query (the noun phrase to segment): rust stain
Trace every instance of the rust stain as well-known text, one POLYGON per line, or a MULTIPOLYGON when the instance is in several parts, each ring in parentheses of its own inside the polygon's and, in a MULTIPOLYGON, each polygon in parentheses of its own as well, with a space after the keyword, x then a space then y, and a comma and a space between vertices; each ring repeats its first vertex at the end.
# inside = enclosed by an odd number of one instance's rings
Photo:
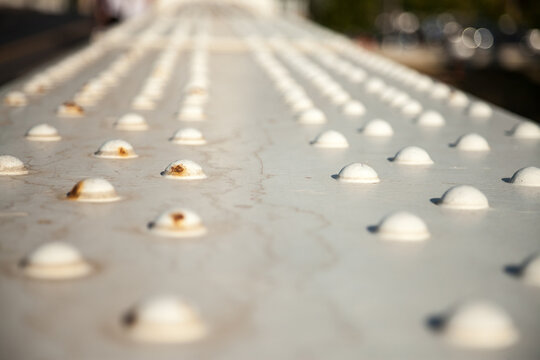
POLYGON ((171 168, 170 170, 172 175, 181 175, 185 170, 185 168, 181 165, 176 165, 172 167, 171 168))
POLYGON ((67 197, 70 199, 77 199, 80 195, 82 191, 83 186, 81 182, 79 182, 73 187, 71 191, 67 193, 67 197))
POLYGON ((183 221, 185 217, 184 214, 180 213, 174 213, 170 215, 173 221, 176 226, 181 226, 183 221))
POLYGON ((124 157, 129 155, 128 151, 124 148, 123 147, 119 147, 118 149, 118 153, 120 156, 124 156, 124 157))

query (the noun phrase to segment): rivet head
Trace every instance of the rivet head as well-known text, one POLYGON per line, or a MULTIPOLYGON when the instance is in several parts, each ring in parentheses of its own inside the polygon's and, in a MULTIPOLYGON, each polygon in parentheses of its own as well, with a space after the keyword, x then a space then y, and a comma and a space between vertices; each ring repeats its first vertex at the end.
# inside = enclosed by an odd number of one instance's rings
POLYGON ((448 101, 448 105, 455 108, 462 108, 466 107, 469 103, 469 100, 466 94, 461 91, 456 90, 451 93, 449 98, 448 101))
POLYGON ((440 206, 445 208, 461 210, 479 210, 486 209, 490 206, 488 200, 482 192, 474 187, 467 185, 457 185, 447 190, 442 196, 439 202, 440 206))
POLYGON ((138 157, 133 148, 132 145, 125 141, 120 139, 105 141, 93 155, 100 158, 113 159, 129 159, 138 157))
POLYGON ((359 163, 352 163, 342 168, 338 174, 337 179, 342 182, 355 183, 371 184, 380 182, 378 175, 373 168, 365 164, 359 163))
POLYGON ((447 98, 450 94, 450 89, 448 85, 441 83, 435 83, 437 84, 433 84, 431 91, 431 97, 434 99, 443 99, 447 98))
POLYGON ((401 107, 401 111, 404 115, 409 116, 415 116, 421 113, 423 109, 422 105, 419 102, 415 100, 409 100, 401 107))
POLYGON ((398 164, 409 165, 429 165, 433 164, 433 161, 427 152, 423 149, 419 147, 415 146, 407 146, 397 152, 392 161, 398 164))
POLYGON ((190 160, 179 160, 171 163, 167 167, 161 174, 163 176, 169 178, 183 180, 190 180, 203 179, 208 178, 203 171, 202 167, 198 164, 190 160))
POLYGON ((204 138, 202 133, 198 130, 194 128, 183 128, 176 131, 170 141, 178 144, 187 145, 202 145, 206 144, 206 140, 204 138))
POLYGON ((373 94, 377 94, 383 91, 386 86, 386 85, 382 79, 376 77, 368 79, 368 80, 365 85, 365 89, 367 93, 373 94))
POLYGON ((299 116, 298 118, 298 122, 304 124, 321 124, 326 122, 327 121, 326 117, 322 111, 318 109, 314 108, 313 108, 302 112, 299 116))
POLYGON ((366 113, 366 109, 364 105, 359 101, 355 100, 351 100, 346 103, 343 107, 343 113, 348 116, 358 117, 363 115, 366 113))
POLYGON ((27 105, 28 104, 28 100, 26 96, 23 92, 17 91, 12 91, 7 94, 4 99, 4 103, 9 106, 14 107, 22 107, 27 105))
POLYGON ((42 141, 46 142, 55 141, 59 141, 61 138, 58 133, 57 129, 52 126, 48 124, 40 124, 32 127, 28 130, 25 136, 27 140, 36 141, 42 141))
POLYGON ((481 101, 478 101, 474 102, 470 105, 468 115, 474 118, 483 118, 485 119, 491 117, 491 116, 493 112, 492 108, 486 103, 481 101))
POLYGON ((206 233, 206 229, 203 225, 201 218, 194 212, 186 209, 178 208, 174 208, 159 215, 154 221, 149 224, 149 229, 158 235, 172 237, 195 237, 203 235, 206 233))
POLYGON ((429 127, 440 127, 445 125, 445 120, 443 116, 438 112, 430 110, 431 111, 426 111, 420 115, 416 121, 416 124, 420 126, 429 127))
POLYGON ((457 139, 453 146, 455 146, 458 150, 465 151, 489 151, 490 147, 486 139, 480 135, 475 133, 470 133, 464 135, 457 139))
POLYGON ((20 262, 20 267, 24 275, 33 278, 47 280, 60 280, 78 278, 88 275, 94 270, 92 265, 84 259, 78 250, 70 244, 62 242, 52 242, 42 245, 33 251, 20 262))
POLYGON ((187 343, 196 341, 202 339, 207 335, 208 331, 207 327, 204 323, 195 309, 184 301, 174 296, 163 295, 149 299, 138 304, 128 311, 123 320, 123 324, 127 332, 134 340, 142 342, 170 344, 177 343, 187 343))
POLYGON ((388 215, 383 218, 376 227, 375 232, 382 240, 405 241, 421 241, 429 238, 430 234, 424 221, 417 216, 411 213, 403 211, 395 212, 388 215))
POLYGON ((361 131, 364 135, 378 137, 386 137, 393 136, 394 132, 391 126, 387 121, 380 119, 373 119, 365 124, 361 131))
POLYGON ((194 94, 190 94, 185 97, 184 102, 187 105, 194 105, 199 106, 204 105, 207 101, 209 96, 205 93, 192 93, 194 94))
POLYGON ((493 349, 504 348, 513 345, 519 338, 518 332, 511 319, 502 308, 496 305, 486 301, 474 301, 465 303, 459 305, 442 317, 441 331, 444 338, 449 342, 456 346, 469 348, 488 349, 493 349))
POLYGON ((21 175, 28 174, 28 170, 26 168, 23 162, 19 159, 13 156, 9 155, 0 155, 0 175, 21 175))
POLYGON ((517 170, 510 179, 510 183, 521 186, 540 187, 540 168, 535 167, 531 166, 532 167, 527 167, 517 170))
POLYGON ((70 192, 66 195, 68 199, 84 202, 111 202, 119 200, 120 198, 117 194, 114 188, 107 180, 100 178, 89 178, 80 181, 74 186, 70 192))
POLYGON ((291 104, 291 106, 294 112, 302 112, 312 108, 314 106, 312 102, 309 98, 305 97, 301 97, 294 100, 291 104))
POLYGON ((511 136, 522 139, 540 139, 540 126, 530 121, 523 121, 516 125, 510 132, 511 136))
POLYGON ((66 102, 59 106, 57 110, 57 112, 58 116, 63 117, 80 117, 84 116, 85 112, 83 108, 81 106, 74 102, 70 101, 71 102, 66 102))
POLYGON ((144 117, 138 114, 134 113, 128 113, 117 119, 114 124, 114 128, 118 130, 133 131, 144 131, 148 129, 148 125, 144 117))
POLYGON ((153 100, 148 96, 141 95, 136 97, 135 98, 132 102, 132 108, 136 110, 154 110, 156 105, 154 100, 153 100))
POLYGON ((185 121, 200 121, 204 120, 205 116, 203 107, 198 105, 191 105, 185 104, 181 109, 179 115, 179 119, 185 121))
POLYGON ((314 147, 329 148, 345 148, 349 146, 348 142, 344 135, 339 132, 332 130, 327 131, 323 132, 316 137, 311 143, 314 147))
POLYGON ((528 285, 536 286, 540 286, 540 255, 536 255, 529 258, 522 267, 520 271, 521 280, 528 285))

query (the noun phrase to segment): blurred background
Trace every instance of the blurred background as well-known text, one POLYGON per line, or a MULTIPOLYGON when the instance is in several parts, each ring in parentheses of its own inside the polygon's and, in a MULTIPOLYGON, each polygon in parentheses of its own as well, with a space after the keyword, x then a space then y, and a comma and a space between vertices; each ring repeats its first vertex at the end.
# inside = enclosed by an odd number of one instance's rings
MULTIPOLYGON (((299 14, 350 37, 361 45, 523 116, 540 122, 540 23, 540 0, 276 0, 283 11, 299 14)), ((87 41, 93 32, 145 11, 158 0, 0 0, 0 84, 20 76, 43 63, 62 55, 66 51, 87 41)))

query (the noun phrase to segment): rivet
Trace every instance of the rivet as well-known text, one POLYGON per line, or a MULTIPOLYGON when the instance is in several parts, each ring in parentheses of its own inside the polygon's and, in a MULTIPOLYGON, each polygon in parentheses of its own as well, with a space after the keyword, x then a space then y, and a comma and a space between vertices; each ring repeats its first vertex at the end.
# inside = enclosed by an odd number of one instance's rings
POLYGON ((382 240, 405 241, 421 241, 429 238, 430 234, 426 225, 422 219, 411 213, 403 211, 399 211, 390 214, 384 217, 375 228, 376 233, 382 240))
POLYGON ((467 348, 492 349, 505 348, 517 342, 519 335, 511 319, 503 309, 489 302, 483 301, 474 301, 461 304, 447 313, 438 320, 441 333, 446 340, 454 345, 467 348))
POLYGON ((490 147, 486 139, 478 134, 474 133, 470 133, 464 135, 457 139, 457 141, 451 146, 453 146, 462 151, 489 151, 490 147))
POLYGON ((186 209, 176 208, 165 212, 158 216, 154 221, 149 224, 149 229, 153 232, 159 235, 171 237, 195 237, 203 235, 206 233, 206 228, 203 226, 201 218, 194 212, 186 209))
POLYGON ((526 261, 523 265, 520 270, 520 276, 523 282, 528 285, 536 286, 540 286, 540 255, 534 255, 526 260, 526 261))
POLYGON ((375 77, 370 79, 366 82, 365 89, 367 93, 376 94, 382 92, 386 86, 386 84, 379 78, 375 77))
POLYGON ((451 93, 449 98, 448 101, 448 105, 455 108, 462 108, 466 107, 469 103, 469 100, 466 94, 461 91, 457 90, 451 93))
POLYGON ((450 89, 448 85, 441 83, 437 83, 432 86, 431 93, 431 97, 434 99, 443 99, 449 96, 450 92, 450 89))
POLYGON ((510 132, 511 136, 516 138, 527 139, 536 139, 540 138, 540 126, 530 121, 523 121, 518 124, 514 126, 510 132))
POLYGON ((24 275, 33 278, 47 280, 61 280, 79 278, 90 274, 93 270, 93 266, 85 260, 77 249, 68 243, 60 242, 50 242, 40 246, 23 259, 20 264, 21 269, 24 275))
POLYGON ((301 97, 303 98, 297 98, 293 103, 292 101, 291 106, 294 112, 302 112, 307 110, 313 108, 314 105, 310 99, 306 97, 301 97))
POLYGON ((120 139, 115 139, 104 142, 94 154, 94 156, 101 158, 114 159, 129 159, 138 157, 133 148, 132 145, 125 141, 120 139))
POLYGON ((27 105, 28 101, 28 100, 26 96, 23 92, 17 91, 12 91, 7 94, 4 99, 4 103, 9 106, 14 107, 22 107, 27 105))
POLYGON ((190 94, 185 97, 184 102, 187 105, 195 105, 199 106, 204 105, 207 101, 209 96, 205 93, 193 93, 195 94, 190 94))
POLYGON ((314 147, 329 148, 345 148, 349 146, 348 142, 344 135, 339 132, 332 130, 328 130, 323 132, 316 137, 311 143, 314 147))
POLYGON ((190 160, 180 160, 170 163, 165 170, 160 174, 163 176, 168 178, 184 180, 188 180, 203 179, 207 178, 202 169, 200 165, 190 160))
POLYGON ((201 339, 207 335, 208 331, 207 327, 204 323, 195 309, 179 298, 173 296, 161 295, 163 296, 154 297, 136 305, 126 313, 123 319, 123 323, 129 336, 138 341, 152 343, 187 343, 196 341, 201 339))
POLYGON ((433 164, 433 161, 427 152, 423 149, 419 147, 415 146, 407 146, 397 152, 395 156, 392 159, 392 161, 399 164, 408 165, 429 165, 433 164))
POLYGON ((59 106, 59 107, 57 111, 58 116, 63 117, 79 117, 84 116, 85 111, 84 110, 81 106, 74 102, 70 101, 71 102, 66 102, 59 106))
POLYGON ((179 115, 179 119, 185 121, 200 121, 204 119, 205 117, 204 113, 204 109, 202 106, 196 105, 187 105, 187 104, 182 107, 180 112, 179 115))
POLYGON ((29 173, 22 161, 15 157, 10 155, 0 155, 0 175, 23 175, 29 173))
POLYGON ((58 133, 57 129, 52 126, 48 124, 41 124, 33 126, 29 129, 25 135, 26 139, 33 141, 42 141, 46 142, 53 141, 59 141, 61 138, 58 133))
POLYGON ((192 128, 183 128, 176 131, 170 141, 178 144, 187 145, 201 145, 206 144, 206 140, 204 139, 203 135, 199 130, 192 128))
POLYGON ((447 190, 442 196, 438 203, 441 207, 462 210, 476 210, 487 209, 489 206, 488 200, 484 194, 480 190, 468 185, 457 185, 447 190))
POLYGON ((420 115, 416 121, 416 124, 420 126, 431 127, 440 127, 445 125, 445 120, 443 116, 438 112, 430 110, 426 111, 420 115))
POLYGON ((120 198, 116 193, 114 188, 107 180, 100 178, 88 178, 78 182, 66 196, 69 199, 84 202, 111 202, 119 200, 120 198))
POLYGON ((330 93, 330 98, 333 103, 337 105, 342 105, 349 101, 351 97, 350 96, 349 94, 344 91, 340 89, 341 90, 336 91, 331 94, 330 93))
POLYGON ((144 117, 138 114, 132 113, 128 113, 119 118, 114 124, 114 128, 118 130, 133 131, 144 131, 148 129, 148 125, 144 117))
POLYGON ((378 175, 373 168, 365 164, 359 163, 352 163, 342 168, 338 174, 337 177, 338 180, 343 182, 358 183, 371 184, 380 182, 378 175))
POLYGON ((418 101, 414 100, 408 100, 401 108, 401 110, 404 115, 411 116, 415 116, 421 113, 423 109, 421 104, 418 101))
POLYGON ((523 186, 536 187, 540 187, 540 168, 535 167, 531 166, 532 167, 526 167, 518 170, 514 173, 509 182, 515 185, 523 186))
POLYGON ((487 103, 480 101, 476 101, 471 104, 469 110, 469 116, 476 118, 489 118, 492 114, 493 110, 492 109, 487 103))
POLYGON ((301 113, 298 118, 298 122, 304 124, 321 124, 327 122, 326 117, 322 111, 316 108, 312 108, 307 110, 306 110, 301 113))
POLYGON ((364 105, 359 101, 355 100, 351 100, 346 103, 343 107, 343 111, 345 115, 352 116, 361 116, 365 114, 366 113, 366 109, 364 105))
POLYGON ((361 130, 362 134, 369 136, 386 137, 391 136, 394 134, 393 130, 391 126, 387 121, 380 119, 373 119, 366 123, 361 130))
POLYGON ((136 110, 151 110, 155 109, 156 104, 155 103, 150 97, 142 95, 135 97, 133 101, 132 102, 132 108, 136 110))

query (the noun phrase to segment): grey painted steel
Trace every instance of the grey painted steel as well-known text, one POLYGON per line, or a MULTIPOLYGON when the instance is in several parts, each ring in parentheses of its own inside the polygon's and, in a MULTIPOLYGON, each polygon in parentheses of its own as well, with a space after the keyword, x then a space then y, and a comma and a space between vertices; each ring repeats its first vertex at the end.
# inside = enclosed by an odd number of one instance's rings
MULTIPOLYGON (((246 47, 230 51, 211 51, 209 59, 211 86, 207 121, 183 124, 176 117, 187 75, 190 48, 183 50, 157 110, 142 112, 151 126, 147 132, 118 132, 111 127, 117 117, 131 111, 130 103, 149 73, 158 52, 150 50, 126 79, 82 119, 57 118, 54 108, 71 97, 82 84, 107 66, 113 57, 109 54, 43 97, 32 98, 27 108, 0 108, 0 153, 15 155, 29 165, 30 175, 0 178, 0 351, 2 359, 255 359, 540 359, 540 289, 525 285, 504 271, 505 266, 516 264, 540 249, 540 191, 536 188, 519 188, 502 181, 521 167, 540 164, 540 142, 515 140, 505 133, 521 119, 498 108, 490 120, 476 121, 425 96, 416 96, 426 107, 441 111, 448 123, 442 128, 422 129, 363 90, 363 85, 353 85, 328 70, 353 96, 366 104, 367 114, 359 120, 349 119, 292 69, 286 66, 330 121, 322 126, 303 126, 295 122, 294 116, 246 47), (178 294, 195 304, 212 331, 208 338, 194 344, 158 346, 135 343, 125 335, 120 320, 127 309, 142 298, 159 293, 178 294), (477 297, 496 302, 508 311, 521 335, 517 345, 498 351, 463 350, 447 344, 426 325, 427 319, 458 302, 477 297), (34 247, 52 239, 74 243, 85 256, 99 264, 99 271, 90 277, 64 282, 50 282, 25 279, 17 268, 18 261, 34 247), (394 210, 408 210, 423 218, 432 232, 429 241, 415 244, 384 242, 366 229, 394 210), (195 210, 202 218, 209 234, 196 239, 164 239, 149 232, 146 224, 173 205, 195 210), (483 191, 490 201, 490 210, 471 214, 441 210, 429 200, 456 184, 470 184, 483 191), (76 182, 85 177, 105 177, 124 199, 112 204, 78 203, 62 199, 76 182), (377 171, 382 183, 374 185, 341 184, 332 178, 345 164, 358 161, 367 163, 377 171), (170 181, 159 174, 170 162, 188 158, 202 165, 209 179, 191 182, 170 181), (90 155, 107 139, 121 138, 130 142, 141 157, 131 160, 101 160, 90 155), (425 147, 435 162, 434 166, 417 168, 396 165, 386 160, 407 144, 425 147), (447 146, 462 134, 473 131, 484 135, 493 149, 488 154, 465 154, 447 146), (323 129, 337 129, 349 139, 349 149, 316 149, 308 143, 323 129), (167 141, 178 128, 192 125, 204 132, 208 145, 198 147, 180 146, 167 141), (43 122, 56 126, 64 139, 55 143, 28 142, 23 135, 30 126, 43 122), (379 117, 388 120, 396 132, 391 139, 372 139, 357 132, 366 120, 379 117)), ((216 13, 213 18, 213 39, 238 37, 232 24, 237 18, 216 13)), ((274 19, 260 19, 265 28, 293 34, 274 19)), ((306 24, 290 21, 288 27, 301 29, 295 36, 311 36, 306 24)), ((19 88, 22 80, 6 85, 0 93, 19 88)))

